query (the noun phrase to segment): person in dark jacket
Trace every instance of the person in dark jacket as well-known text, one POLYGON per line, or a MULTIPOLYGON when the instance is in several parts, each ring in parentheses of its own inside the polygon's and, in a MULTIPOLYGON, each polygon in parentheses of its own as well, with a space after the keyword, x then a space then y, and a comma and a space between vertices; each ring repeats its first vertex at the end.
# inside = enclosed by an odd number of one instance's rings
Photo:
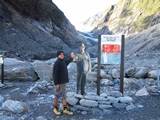
POLYGON ((53 111, 56 115, 60 115, 62 113, 59 110, 59 106, 58 101, 59 103, 61 99, 62 100, 63 108, 63 113, 66 114, 71 115, 74 113, 70 111, 69 112, 69 108, 67 104, 66 97, 66 83, 70 82, 69 81, 68 74, 67 66, 72 60, 72 56, 73 58, 72 54, 71 57, 69 59, 65 60, 64 57, 64 52, 62 51, 58 51, 57 54, 57 59, 54 65, 53 74, 54 81, 55 87, 55 93, 56 91, 54 101, 54 107, 53 111))

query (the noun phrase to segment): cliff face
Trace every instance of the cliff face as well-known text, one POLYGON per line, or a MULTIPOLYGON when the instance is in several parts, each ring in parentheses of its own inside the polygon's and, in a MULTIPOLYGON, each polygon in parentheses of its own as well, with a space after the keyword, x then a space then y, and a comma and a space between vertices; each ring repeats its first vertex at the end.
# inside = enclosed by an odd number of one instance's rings
POLYGON ((56 6, 52 1, 53 0, 1 0, 0 3, 0 50, 4 50, 7 51, 7 55, 9 56, 18 57, 26 59, 45 59, 49 58, 54 57, 56 52, 58 49, 62 49, 66 51, 67 52, 71 50, 75 50, 79 45, 81 41, 81 37, 78 34, 74 27, 65 16, 56 6))
POLYGON ((156 68, 159 66, 160 62, 159 56, 160 54, 160 24, 157 24, 137 34, 133 34, 128 37, 127 37, 126 41, 126 45, 125 49, 126 53, 126 61, 129 61, 127 62, 131 64, 129 65, 143 66, 147 66, 151 67, 156 68))
POLYGON ((95 29, 99 30, 105 27, 103 26, 108 26, 107 30, 108 29, 114 33, 124 33, 128 34, 143 31, 141 30, 147 29, 147 28, 159 23, 160 21, 160 1, 158 0, 119 0, 117 4, 112 8, 114 9, 105 9, 107 10, 103 13, 103 17, 97 22, 97 27, 96 25, 95 29), (105 18, 109 18, 106 20, 105 22, 105 18))

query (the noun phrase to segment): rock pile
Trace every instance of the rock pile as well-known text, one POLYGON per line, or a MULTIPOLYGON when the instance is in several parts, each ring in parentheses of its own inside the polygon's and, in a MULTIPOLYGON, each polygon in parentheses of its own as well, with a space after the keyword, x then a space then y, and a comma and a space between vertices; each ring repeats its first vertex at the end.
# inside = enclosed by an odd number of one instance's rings
POLYGON ((67 99, 68 103, 72 106, 73 110, 78 110, 84 112, 84 111, 88 112, 92 112, 92 110, 94 111, 95 109, 103 112, 110 111, 113 109, 121 109, 132 110, 136 108, 137 107, 133 104, 134 102, 133 98, 132 98, 128 96, 122 96, 122 94, 114 91, 109 95, 108 95, 104 93, 99 96, 98 96, 94 93, 91 92, 84 96, 70 92, 67 93, 67 99))

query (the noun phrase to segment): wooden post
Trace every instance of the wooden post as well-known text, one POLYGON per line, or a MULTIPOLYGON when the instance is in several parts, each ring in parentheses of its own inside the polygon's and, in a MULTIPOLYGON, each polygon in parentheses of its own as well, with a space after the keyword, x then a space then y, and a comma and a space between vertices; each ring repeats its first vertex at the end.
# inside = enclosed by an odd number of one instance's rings
POLYGON ((125 35, 122 35, 121 40, 121 58, 120 71, 120 91, 122 94, 123 96, 124 92, 124 57, 125 43, 125 35))
POLYGON ((100 95, 100 83, 101 75, 100 77, 101 71, 100 72, 101 66, 101 35, 99 35, 98 40, 98 64, 97 77, 97 95, 100 95))

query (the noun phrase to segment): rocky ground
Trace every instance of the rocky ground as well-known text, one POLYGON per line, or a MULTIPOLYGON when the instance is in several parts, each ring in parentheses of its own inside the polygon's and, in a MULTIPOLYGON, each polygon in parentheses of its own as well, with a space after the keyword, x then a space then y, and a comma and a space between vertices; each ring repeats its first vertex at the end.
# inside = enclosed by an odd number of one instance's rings
POLYGON ((67 86, 67 100, 71 108, 74 112, 74 116, 68 116, 64 115, 60 116, 55 116, 52 111, 53 107, 54 90, 52 74, 53 66, 55 59, 53 59, 46 61, 41 61, 27 62, 9 58, 5 58, 5 84, 0 84, 0 120, 55 120, 53 119, 62 120, 74 119, 85 120, 146 120, 160 120, 160 101, 160 90, 158 87, 157 73, 157 69, 152 70, 151 68, 145 67, 129 67, 125 69, 124 90, 124 96, 119 91, 119 71, 117 66, 101 66, 101 95, 99 96, 96 95, 96 78, 97 64, 95 63, 95 59, 92 59, 92 71, 87 76, 86 95, 84 96, 79 95, 75 94, 76 88, 76 63, 70 63, 68 67, 70 82, 67 86))
MULTIPOLYGON (((160 120, 160 104, 159 99, 160 101, 160 95, 152 95, 147 92, 149 94, 142 94, 143 92, 138 95, 133 94, 133 89, 128 92, 129 90, 125 88, 125 96, 132 96, 128 99, 131 100, 131 106, 127 108, 125 105, 125 107, 117 104, 113 107, 108 106, 105 110, 99 109, 96 105, 89 101, 88 103, 84 101, 80 104, 78 110, 74 105, 70 107, 74 112, 74 116, 68 116, 64 115, 60 116, 55 116, 52 111, 53 107, 52 108, 52 103, 54 96, 54 88, 52 82, 48 81, 26 82, 13 82, 5 81, 5 86, 1 85, 0 89, 0 120, 56 120, 54 119, 61 120, 69 120, 67 119, 76 120, 74 119, 82 120, 113 120, 160 120)), ((106 95, 105 99, 106 98, 112 97, 117 99, 112 99, 114 103, 121 95, 118 91, 118 82, 113 85, 101 85, 101 97, 106 95)), ((96 84, 88 82, 87 85, 87 93, 88 93, 85 97, 87 100, 96 99, 96 95, 94 94, 96 91, 96 84)), ((75 80, 71 80, 67 87, 68 95, 74 95, 73 92, 75 92, 75 86, 76 82, 75 80)), ((74 99, 73 101, 74 96, 72 96, 72 101, 69 102, 74 104, 74 99)))

